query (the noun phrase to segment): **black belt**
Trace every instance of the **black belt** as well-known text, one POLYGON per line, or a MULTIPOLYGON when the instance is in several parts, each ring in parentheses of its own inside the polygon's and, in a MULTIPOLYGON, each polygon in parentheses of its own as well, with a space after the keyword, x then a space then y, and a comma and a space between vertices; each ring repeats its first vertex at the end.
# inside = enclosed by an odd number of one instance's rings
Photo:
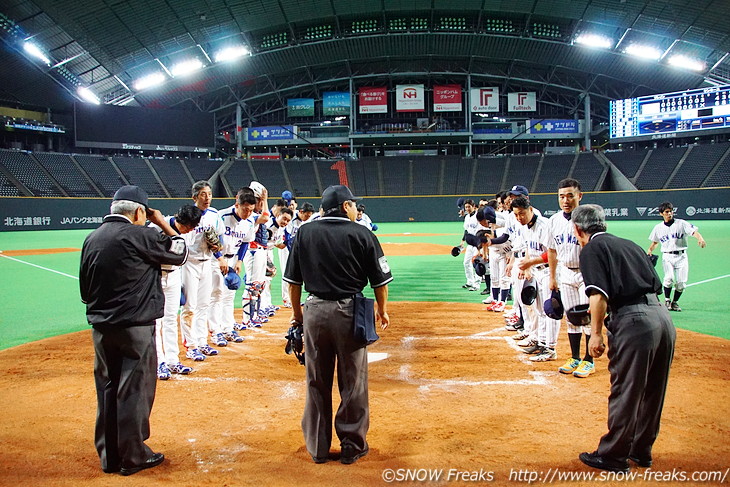
POLYGON ((609 306, 609 310, 611 313, 615 313, 623 307, 631 305, 642 304, 647 304, 658 303, 657 294, 653 293, 649 293, 633 298, 624 299, 617 302, 612 302, 609 306))
POLYGON ((680 250, 676 251, 668 251, 663 253, 666 253, 673 254, 677 255, 685 253, 685 250, 680 250))
POLYGON ((344 299, 353 298, 354 294, 339 295, 333 294, 321 294, 309 293, 312 295, 320 299, 330 301, 338 301, 344 299))
POLYGON ((515 252, 513 253, 514 257, 518 258, 523 257, 526 255, 524 251, 520 252, 515 252))
POLYGON ((567 269, 574 271, 578 271, 581 269, 578 267, 568 267, 566 266, 567 269))
POLYGON ((534 268, 535 270, 540 271, 549 267, 548 264, 539 264, 541 265, 536 265, 534 268))
POLYGON ((224 257, 227 258, 231 258, 235 256, 237 254, 225 254, 224 257))
POLYGON ((178 269, 161 269, 162 272, 166 273, 170 273, 175 271, 178 269))

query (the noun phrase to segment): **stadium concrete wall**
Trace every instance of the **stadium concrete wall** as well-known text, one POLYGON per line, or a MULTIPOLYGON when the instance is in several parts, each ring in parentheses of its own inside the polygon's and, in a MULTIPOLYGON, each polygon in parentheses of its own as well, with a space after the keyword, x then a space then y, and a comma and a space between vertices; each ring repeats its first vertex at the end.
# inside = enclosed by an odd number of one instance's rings
MULTIPOLYGON (((656 220, 660 218, 656 207, 663 201, 671 201, 677 208, 677 217, 690 220, 730 220, 730 187, 707 189, 612 192, 585 193, 582 202, 599 204, 605 208, 608 220, 656 220)), ((97 227, 109 210, 110 200, 101 198, 59 198, 1 197, 0 202, 0 231, 50 230, 65 229, 91 229, 97 227)), ((406 196, 402 197, 366 197, 361 202, 366 205, 366 212, 375 223, 419 221, 457 221, 457 196, 406 196)), ((545 217, 558 211, 556 194, 536 194, 531 197, 532 204, 541 211, 545 217)), ((150 204, 165 214, 173 214, 182 204, 193 204, 190 199, 151 199, 150 204)), ((220 209, 233 205, 233 199, 214 199, 213 206, 220 209)), ((319 198, 298 198, 299 205, 309 201, 317 208, 319 204, 319 198)), ((480 195, 463 196, 478 201, 480 195)))

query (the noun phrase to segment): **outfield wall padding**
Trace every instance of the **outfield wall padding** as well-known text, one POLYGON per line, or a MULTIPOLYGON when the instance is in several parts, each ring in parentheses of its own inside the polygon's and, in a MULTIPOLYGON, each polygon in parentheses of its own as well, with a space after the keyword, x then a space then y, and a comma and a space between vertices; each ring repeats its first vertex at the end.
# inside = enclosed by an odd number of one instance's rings
MULTIPOLYGON (((730 188, 713 188, 711 189, 608 192, 585 193, 582 202, 599 204, 605 208, 608 220, 660 220, 657 205, 664 201, 671 201, 677 209, 677 217, 690 220, 730 220, 730 188)), ((0 231, 44 230, 61 229, 89 229, 97 227, 109 210, 110 199, 100 198, 65 198, 1 197, 0 202, 0 231)), ((436 222, 457 220, 456 196, 406 196, 402 197, 367 197, 361 201, 366 207, 366 212, 375 223, 389 222, 430 221, 436 222)), ((557 195, 553 194, 536 194, 531 197, 532 204, 541 210, 544 216, 549 216, 558 211, 557 195)), ((193 204, 191 199, 151 199, 149 204, 167 214, 173 214, 182 204, 193 204)), ((222 209, 233 204, 233 199, 215 199, 212 206, 222 209)), ((300 197, 298 203, 311 202, 317 209, 320 199, 300 197)), ((481 195, 464 196, 477 202, 481 195)))

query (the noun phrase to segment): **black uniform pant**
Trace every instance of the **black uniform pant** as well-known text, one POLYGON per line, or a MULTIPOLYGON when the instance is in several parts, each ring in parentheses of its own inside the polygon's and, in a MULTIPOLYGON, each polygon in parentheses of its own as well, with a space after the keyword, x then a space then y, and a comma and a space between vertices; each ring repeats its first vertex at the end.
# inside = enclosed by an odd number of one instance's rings
POLYGON ((608 407, 608 433, 601 438, 597 452, 602 456, 623 461, 629 456, 645 459, 651 458, 651 451, 658 434, 670 367, 673 358, 676 331, 666 308, 654 297, 649 302, 621 307, 616 313, 612 313, 607 325, 609 344, 608 356, 611 385, 608 407))
POLYGON ((93 329, 93 340, 95 351, 94 373, 98 405, 95 435, 95 442, 103 470, 109 472, 118 471, 120 467, 131 467, 142 464, 154 453, 145 443, 150 434, 149 419, 156 391, 156 364, 155 325, 127 327, 108 325, 95 325, 93 329))
POLYGON ((356 453, 367 450, 366 434, 369 428, 368 381, 367 348, 356 343, 353 337, 353 298, 330 302, 311 295, 305 303, 303 324, 305 348, 307 392, 302 427, 308 452, 314 457, 324 458, 328 456, 332 438, 332 391, 335 366, 337 371, 337 379, 341 401, 335 417, 335 430, 342 445, 348 443, 354 446, 356 453))

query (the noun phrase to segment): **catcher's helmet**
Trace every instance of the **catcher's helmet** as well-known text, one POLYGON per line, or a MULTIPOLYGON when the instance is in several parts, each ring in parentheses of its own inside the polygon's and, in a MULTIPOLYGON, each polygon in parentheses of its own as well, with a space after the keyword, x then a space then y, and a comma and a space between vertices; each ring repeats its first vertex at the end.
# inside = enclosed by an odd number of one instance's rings
POLYGON ((292 325, 289 329, 286 336, 287 342, 285 349, 285 354, 291 354, 293 353, 301 365, 305 365, 305 360, 303 336, 303 328, 302 324, 296 324, 292 323, 292 325))
POLYGON ((658 256, 654 254, 650 255, 648 257, 653 267, 654 265, 654 268, 657 264, 658 260, 658 256))
POLYGON ((240 276, 232 269, 230 269, 225 277, 225 284, 229 290, 236 290, 240 288, 241 282, 240 276))
POLYGON ((461 247, 457 246, 456 246, 451 249, 451 254, 454 258, 455 257, 459 256, 462 250, 461 247))
POLYGON ((580 304, 582 305, 577 305, 571 308, 566 311, 566 316, 569 322, 575 326, 589 326, 591 321, 590 317, 589 306, 588 304, 580 304))
POLYGON ((560 292, 557 290, 553 290, 550 298, 547 299, 544 303, 544 310, 547 316, 553 319, 558 320, 562 319, 564 312, 564 308, 561 299, 560 292))
POLYGON ((481 257, 477 257, 473 262, 473 266, 476 274, 481 277, 483 277, 486 273, 487 269, 484 261, 481 257))
POLYGON ((533 304, 538 294, 537 289, 537 285, 534 279, 528 279, 524 281, 524 282, 521 294, 522 303, 529 306, 533 304))

